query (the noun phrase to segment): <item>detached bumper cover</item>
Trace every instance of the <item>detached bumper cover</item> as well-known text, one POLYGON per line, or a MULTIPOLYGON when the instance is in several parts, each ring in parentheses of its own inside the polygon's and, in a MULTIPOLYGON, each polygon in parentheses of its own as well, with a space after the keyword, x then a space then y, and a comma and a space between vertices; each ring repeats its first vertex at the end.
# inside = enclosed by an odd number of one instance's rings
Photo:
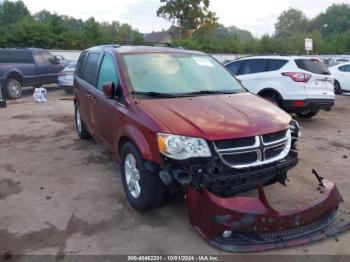
POLYGON ((347 214, 339 211, 339 205, 343 200, 335 184, 324 179, 320 184, 322 193, 320 199, 314 203, 301 208, 280 212, 273 209, 268 202, 262 186, 258 186, 259 198, 240 197, 222 198, 215 195, 205 189, 200 192, 195 190, 191 187, 187 188, 188 211, 191 223, 211 245, 226 251, 237 252, 250 252, 267 250, 306 244, 333 236, 350 229, 350 221, 347 214), (233 232, 223 237, 224 231, 233 232))

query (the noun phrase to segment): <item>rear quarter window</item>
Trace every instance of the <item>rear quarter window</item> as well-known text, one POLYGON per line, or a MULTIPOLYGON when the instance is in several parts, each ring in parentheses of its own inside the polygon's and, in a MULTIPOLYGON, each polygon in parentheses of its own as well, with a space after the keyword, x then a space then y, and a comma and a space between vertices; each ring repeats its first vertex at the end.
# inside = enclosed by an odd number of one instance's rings
POLYGON ((330 73, 328 69, 324 63, 318 60, 314 59, 296 59, 295 61, 298 67, 299 68, 306 71, 316 74, 325 75, 330 75, 330 73))
POLYGON ((33 59, 32 55, 30 51, 14 50, 0 50, 0 63, 33 63, 33 59))

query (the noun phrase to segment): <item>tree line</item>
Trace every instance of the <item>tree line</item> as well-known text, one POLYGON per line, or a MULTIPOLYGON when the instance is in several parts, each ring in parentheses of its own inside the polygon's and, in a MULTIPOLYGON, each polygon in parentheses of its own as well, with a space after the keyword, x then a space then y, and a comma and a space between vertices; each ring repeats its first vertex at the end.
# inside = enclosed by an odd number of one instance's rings
POLYGON ((115 21, 110 23, 105 22, 99 23, 92 17, 85 21, 71 17, 59 15, 44 10, 33 15, 31 15, 25 4, 21 1, 12 2, 7 0, 0 2, 0 47, 33 47, 51 49, 69 49, 82 50, 95 45, 108 43, 112 43, 116 41, 143 41, 143 35, 139 31, 134 29, 128 24, 115 21))
POLYGON ((313 54, 343 54, 350 53, 350 4, 334 4, 313 19, 308 19, 302 11, 294 8, 290 8, 279 15, 275 25, 275 31, 273 35, 266 34, 259 38, 253 37, 250 32, 233 27, 225 27, 219 24, 215 13, 209 10, 209 0, 161 0, 161 6, 158 10, 157 15, 162 17, 173 23, 177 27, 181 37, 175 40, 174 44, 183 46, 189 48, 201 50, 214 53, 221 52, 255 54, 270 54, 274 53, 287 54, 305 54, 304 43, 304 38, 312 38, 314 43, 314 49, 313 54))
MULTIPOLYGON (((160 6, 156 14, 173 23, 169 31, 174 37, 172 45, 214 53, 270 54, 274 53, 287 54, 304 54, 304 38, 311 38, 315 41, 313 54, 343 54, 350 53, 350 4, 334 4, 313 19, 308 19, 301 10, 291 8, 283 12, 278 18, 275 24, 275 31, 272 35, 266 34, 261 37, 254 37, 249 31, 240 29, 234 26, 226 27, 218 23, 218 16, 210 10, 210 0, 160 0, 160 6)), ((50 49, 76 49, 81 50, 91 46, 119 41, 143 41, 143 35, 128 24, 115 21, 110 23, 104 22, 98 22, 92 17, 87 20, 78 19, 49 12, 45 10, 32 15, 22 1, 0 1, 0 47, 34 47, 50 49)))

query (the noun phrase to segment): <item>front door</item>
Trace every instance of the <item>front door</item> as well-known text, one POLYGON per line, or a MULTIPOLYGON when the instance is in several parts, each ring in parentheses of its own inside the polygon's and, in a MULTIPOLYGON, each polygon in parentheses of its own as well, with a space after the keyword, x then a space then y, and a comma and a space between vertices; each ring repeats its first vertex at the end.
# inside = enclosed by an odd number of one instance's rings
POLYGON ((115 99, 109 99, 104 96, 103 91, 103 84, 107 82, 113 82, 117 86, 119 79, 118 75, 115 61, 112 55, 105 53, 102 59, 100 66, 98 75, 97 80, 96 88, 93 93, 94 103, 91 117, 94 124, 95 130, 95 135, 98 139, 102 141, 109 150, 113 152, 116 150, 115 145, 116 141, 114 141, 120 125, 121 121, 121 117, 120 110, 125 109, 124 105, 119 102, 115 99))
POLYGON ((58 75, 60 71, 64 69, 64 65, 63 67, 61 63, 55 63, 54 57, 50 52, 46 51, 42 50, 44 51, 36 51, 33 53, 35 62, 36 64, 38 79, 41 85, 42 84, 46 84, 57 83, 58 81, 58 75))

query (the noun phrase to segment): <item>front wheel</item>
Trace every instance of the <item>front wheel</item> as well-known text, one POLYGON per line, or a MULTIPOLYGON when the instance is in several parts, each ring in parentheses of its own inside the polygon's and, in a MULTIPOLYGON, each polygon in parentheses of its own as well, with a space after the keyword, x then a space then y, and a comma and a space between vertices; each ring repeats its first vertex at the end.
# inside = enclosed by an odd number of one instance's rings
POLYGON ((307 110, 307 111, 296 113, 299 117, 304 118, 311 118, 318 114, 319 111, 317 110, 307 110))
POLYGON ((23 91, 23 87, 21 83, 18 80, 14 79, 10 79, 7 81, 6 88, 6 92, 7 96, 11 99, 19 99, 22 95, 23 91))
POLYGON ((336 79, 334 82, 334 90, 335 94, 341 94, 342 92, 340 84, 336 79))
POLYGON ((163 202, 165 191, 165 187, 160 178, 158 173, 149 171, 145 168, 144 161, 141 157, 136 147, 132 143, 128 142, 122 147, 121 154, 121 171, 124 190, 129 203, 135 209, 140 211, 144 211, 158 206, 163 202))

